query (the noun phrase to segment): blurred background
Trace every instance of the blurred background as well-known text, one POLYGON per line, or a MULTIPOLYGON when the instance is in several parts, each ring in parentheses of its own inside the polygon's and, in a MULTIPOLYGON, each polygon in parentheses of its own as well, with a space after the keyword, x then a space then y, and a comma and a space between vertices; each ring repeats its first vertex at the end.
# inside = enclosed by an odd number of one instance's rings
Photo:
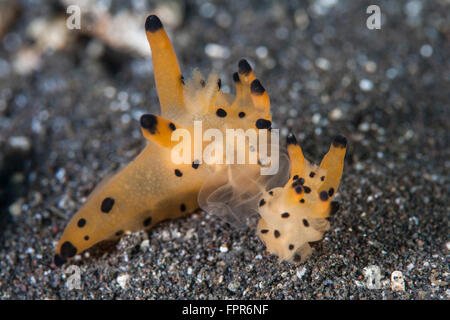
MULTIPOLYGON (((271 97, 274 127, 280 128, 283 138, 291 131, 296 134, 308 159, 318 161, 328 148, 333 136, 341 132, 349 139, 349 149, 339 199, 344 209, 331 225, 339 230, 318 251, 344 254, 344 269, 353 264, 359 266, 345 275, 361 280, 363 266, 381 261, 389 274, 396 267, 408 273, 409 289, 403 296, 390 293, 362 291, 351 281, 351 287, 323 282, 320 290, 309 282, 285 289, 253 289, 245 296, 241 290, 219 285, 212 297, 234 296, 264 298, 381 297, 426 298, 448 298, 450 293, 437 282, 431 286, 430 274, 437 279, 449 270, 444 258, 448 252, 449 131, 450 29, 450 2, 446 0, 372 1, 328 0, 291 1, 176 1, 52 0, 1 0, 0 5, 0 271, 1 298, 22 297, 65 297, 56 276, 47 273, 55 243, 69 219, 99 180, 136 156, 145 144, 137 121, 143 113, 159 111, 149 47, 144 32, 144 20, 152 12, 160 17, 174 45, 184 76, 189 76, 195 66, 206 75, 213 69, 221 75, 224 91, 234 92, 231 77, 240 58, 247 57, 271 97), (380 29, 368 29, 366 9, 375 3, 381 10, 380 29), (51 283, 50 289, 37 283, 51 283)), ((329 267, 333 260, 322 258, 323 268, 343 275, 344 271, 329 267)), ((211 297, 191 288, 183 297, 211 297)), ((251 279, 238 280, 249 285, 260 278, 255 274, 251 279)), ((236 257, 235 272, 240 272, 242 258, 236 257)), ((212 226, 206 231, 205 240, 217 230, 212 226)), ((229 241, 229 236, 220 234, 218 241, 229 241)), ((262 248, 253 234, 256 251, 262 248)), ((155 297, 171 297, 171 291, 155 297)))

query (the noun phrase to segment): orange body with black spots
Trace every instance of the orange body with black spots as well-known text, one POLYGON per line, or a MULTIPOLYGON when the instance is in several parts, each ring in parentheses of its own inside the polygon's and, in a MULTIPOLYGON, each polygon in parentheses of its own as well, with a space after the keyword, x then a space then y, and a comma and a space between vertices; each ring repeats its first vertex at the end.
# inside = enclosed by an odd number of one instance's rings
MULTIPOLYGON (((158 17, 151 15, 146 20, 145 27, 152 54, 155 81, 161 107, 161 115, 144 114, 139 121, 143 135, 148 141, 147 145, 135 159, 110 178, 100 183, 68 224, 56 248, 55 264, 60 265, 87 249, 104 240, 119 239, 125 232, 151 228, 163 220, 180 217, 200 207, 210 212, 231 210, 231 214, 235 217, 237 212, 244 213, 250 211, 259 212, 262 218, 259 223, 260 235, 270 251, 278 254, 282 259, 295 260, 281 249, 284 245, 266 238, 261 228, 284 232, 276 238, 285 239, 287 230, 297 237, 298 230, 293 226, 278 227, 278 221, 271 216, 281 208, 293 206, 300 194, 287 185, 281 189, 289 177, 287 157, 276 177, 260 176, 260 164, 227 164, 221 159, 207 163, 195 157, 195 141, 187 141, 190 149, 189 160, 181 164, 174 164, 172 151, 177 142, 172 139, 177 132, 189 132, 191 137, 195 137, 194 122, 201 121, 203 130, 216 128, 225 135, 226 129, 252 129, 269 132, 271 128, 270 98, 246 60, 241 60, 233 77, 236 88, 235 97, 220 90, 221 82, 217 74, 212 74, 206 79, 196 70, 189 80, 183 77, 172 45, 158 17), (267 198, 267 206, 258 206, 261 195, 267 198), (216 201, 225 201, 225 207, 219 208, 216 201), (267 194, 268 187, 278 187, 267 194), (273 200, 268 199, 271 192, 273 200)), ((323 218, 329 213, 331 195, 323 201, 322 188, 331 194, 331 188, 337 189, 342 171, 344 150, 333 147, 317 170, 317 175, 326 177, 322 183, 310 184, 314 194, 303 196, 309 203, 309 216, 302 210, 301 216, 323 218)), ((288 147, 291 160, 291 185, 293 173, 303 174, 312 167, 300 156, 288 147)), ((301 247, 304 239, 320 239, 316 233, 312 236, 297 241, 296 245, 301 247)), ((252 146, 246 142, 245 149, 252 153, 252 146)), ((303 186, 303 194, 307 186, 303 186)), ((208 144, 202 141, 204 147, 208 144)))
POLYGON ((292 262, 300 262, 305 260, 312 252, 309 242, 319 241, 322 237, 324 232, 329 229, 329 223, 326 218, 332 213, 336 212, 338 208, 338 203, 331 201, 337 190, 341 179, 347 143, 346 137, 338 136, 334 139, 329 151, 324 157, 319 167, 309 162, 304 158, 301 148, 293 135, 289 135, 287 139, 288 151, 291 164, 290 169, 290 179, 284 187, 275 188, 263 194, 259 203, 259 213, 261 217, 258 224, 258 232, 269 252, 278 255, 280 259, 292 262))
MULTIPOLYGON (((148 143, 144 149, 134 160, 108 180, 100 183, 88 198, 86 202, 68 224, 57 247, 55 262, 60 264, 101 241, 118 238, 126 231, 134 231, 151 227, 163 220, 179 217, 194 211, 198 206, 197 196, 207 177, 224 169, 225 165, 208 165, 192 158, 189 164, 175 165, 171 160, 171 150, 174 144, 170 136, 179 129, 186 129, 194 136, 193 121, 201 121, 203 129, 216 128, 224 132, 226 128, 257 128, 262 121, 270 126, 270 106, 267 94, 255 76, 249 64, 244 59, 239 62, 239 72, 235 73, 236 97, 232 96, 220 91, 220 80, 217 74, 212 74, 205 80, 199 71, 194 71, 191 79, 185 79, 182 75, 171 43, 159 19, 155 16, 148 16, 146 23, 146 32, 152 53, 155 80, 161 107, 161 116, 148 114, 142 116, 140 122, 142 132, 148 143)), ((249 171, 256 176, 260 167, 249 165, 249 171)))

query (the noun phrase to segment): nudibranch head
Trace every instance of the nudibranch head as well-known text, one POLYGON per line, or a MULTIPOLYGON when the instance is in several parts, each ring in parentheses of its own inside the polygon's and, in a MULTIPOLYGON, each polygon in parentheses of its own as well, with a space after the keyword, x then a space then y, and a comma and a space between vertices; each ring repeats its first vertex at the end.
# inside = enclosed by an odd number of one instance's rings
POLYGON ((259 202, 259 213, 261 218, 258 224, 258 233, 270 253, 274 253, 282 260, 298 263, 305 260, 312 252, 309 242, 319 241, 322 237, 323 233, 329 229, 329 223, 326 218, 331 214, 337 211, 338 207, 337 202, 331 201, 337 191, 342 174, 347 143, 346 138, 340 135, 335 138, 328 152, 319 166, 312 164, 305 159, 295 137, 291 133, 287 138, 289 156, 291 163, 290 178, 287 184, 283 187, 276 188, 264 193, 259 202))

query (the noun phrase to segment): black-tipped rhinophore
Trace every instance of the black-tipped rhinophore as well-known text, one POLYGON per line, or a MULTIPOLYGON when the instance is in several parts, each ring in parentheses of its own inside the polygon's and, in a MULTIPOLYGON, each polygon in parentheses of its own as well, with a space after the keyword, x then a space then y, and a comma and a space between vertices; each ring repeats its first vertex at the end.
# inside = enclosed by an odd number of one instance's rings
POLYGON ((77 252, 77 248, 69 241, 67 241, 63 243, 61 247, 61 256, 64 260, 66 258, 71 258, 75 256, 77 252))
POLYGON ((271 126, 271 121, 264 119, 261 118, 256 121, 256 127, 259 129, 269 129, 271 126))
POLYGON ((219 78, 217 83, 219 91, 221 89, 222 81, 221 83, 221 78, 219 78))
POLYGON ((141 116, 140 121, 141 127, 147 130, 152 134, 155 134, 157 125, 157 121, 158 123, 156 116, 151 114, 145 114, 141 116))
POLYGON ((63 259, 60 255, 56 254, 54 257, 54 262, 57 267, 59 267, 63 265, 63 264, 67 262, 67 260, 63 259))
POLYGON ((295 145, 297 144, 297 140, 295 136, 291 133, 289 133, 286 139, 287 145, 295 145))
POLYGON ((264 87, 263 87, 258 79, 256 79, 252 81, 250 89, 251 89, 251 93, 254 94, 258 95, 262 95, 265 91, 264 87))
POLYGON ((163 26, 159 18, 155 15, 152 15, 148 16, 145 23, 145 30, 153 33, 157 31, 163 27, 163 26))
POLYGON ((238 64, 239 75, 240 74, 247 76, 252 70, 252 69, 249 63, 245 59, 241 59, 238 64))
POLYGON ((338 135, 334 138, 333 142, 333 146, 335 147, 344 148, 347 146, 347 140, 344 136, 340 135, 338 135))
POLYGON ((233 73, 233 81, 237 83, 241 82, 240 81, 240 80, 238 72, 234 72, 236 73, 233 73))

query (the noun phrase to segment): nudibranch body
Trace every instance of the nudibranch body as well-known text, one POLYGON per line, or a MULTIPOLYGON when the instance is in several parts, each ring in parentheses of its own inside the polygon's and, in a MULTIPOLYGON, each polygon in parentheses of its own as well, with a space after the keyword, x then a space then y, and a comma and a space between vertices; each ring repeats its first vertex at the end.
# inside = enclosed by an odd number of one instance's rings
MULTIPOLYGON (((196 210, 199 206, 206 211, 225 216, 236 222, 249 213, 259 213, 258 234, 266 245, 269 252, 277 254, 281 259, 293 262, 303 261, 311 251, 308 242, 318 241, 329 227, 326 217, 337 207, 330 202, 338 187, 342 173, 347 139, 341 136, 336 137, 328 153, 319 166, 314 166, 304 159, 301 149, 292 135, 288 136, 288 150, 290 165, 284 154, 278 154, 279 170, 273 176, 261 174, 261 168, 267 165, 264 161, 252 162, 247 161, 256 153, 258 160, 265 159, 260 148, 255 149, 254 140, 244 140, 245 160, 243 164, 227 162, 224 154, 211 153, 208 162, 204 152, 199 158, 196 149, 196 123, 201 123, 203 133, 210 129, 226 136, 228 129, 255 130, 258 134, 271 132, 265 146, 278 145, 272 136, 270 103, 268 95, 246 60, 240 60, 237 72, 233 74, 236 90, 235 96, 222 92, 219 75, 213 73, 205 80, 199 71, 194 71, 191 79, 183 77, 172 45, 158 17, 151 15, 146 19, 145 26, 147 38, 151 48, 156 86, 161 107, 161 115, 144 114, 139 121, 143 135, 148 141, 147 145, 135 159, 110 178, 101 182, 68 224, 58 244, 54 261, 58 266, 101 241, 117 239, 126 232, 149 229, 162 220, 180 217, 196 210), (175 138, 178 133, 189 133, 182 138, 185 147, 179 155, 185 159, 183 163, 173 161, 173 152, 179 144, 175 138)), ((204 137, 199 145, 206 150, 212 140, 204 137)), ((233 143, 231 148, 237 151, 238 146, 233 143)), ((225 149, 229 148, 227 139, 225 149)))
POLYGON ((319 167, 310 163, 304 158, 301 148, 293 135, 288 135, 287 140, 289 157, 291 162, 290 179, 284 187, 275 188, 263 194, 259 203, 259 213, 261 217, 258 224, 258 232, 268 251, 277 255, 282 260, 293 262, 300 262, 305 260, 312 252, 309 242, 319 241, 322 237, 324 232, 329 229, 329 223, 327 217, 338 210, 338 202, 330 202, 337 191, 342 174, 347 143, 346 137, 338 136, 334 139, 329 151, 324 157, 319 167))
MULTIPOLYGON (((148 144, 134 160, 108 180, 100 183, 68 224, 58 244, 55 257, 55 264, 60 265, 77 254, 104 240, 119 238, 124 232, 150 228, 162 220, 176 218, 192 212, 198 208, 197 196, 207 177, 217 171, 226 170, 226 165, 208 165, 192 156, 188 164, 175 165, 171 160, 171 150, 175 145, 170 136, 179 129, 185 129, 194 135, 194 121, 201 121, 203 129, 214 128, 224 132, 228 128, 267 130, 271 127, 270 103, 268 95, 246 60, 239 61, 238 70, 233 76, 236 88, 236 94, 234 98, 220 90, 221 83, 217 74, 211 74, 205 82, 199 71, 194 71, 191 79, 186 79, 182 76, 174 50, 159 18, 151 14, 146 20, 145 27, 148 40, 151 48, 156 86, 161 107, 161 116, 150 114, 143 115, 140 120, 143 135, 148 140, 148 144)), ((259 165, 246 165, 246 174, 258 179, 259 165)), ((253 195, 259 190, 255 187, 249 187, 249 192, 253 195)))

